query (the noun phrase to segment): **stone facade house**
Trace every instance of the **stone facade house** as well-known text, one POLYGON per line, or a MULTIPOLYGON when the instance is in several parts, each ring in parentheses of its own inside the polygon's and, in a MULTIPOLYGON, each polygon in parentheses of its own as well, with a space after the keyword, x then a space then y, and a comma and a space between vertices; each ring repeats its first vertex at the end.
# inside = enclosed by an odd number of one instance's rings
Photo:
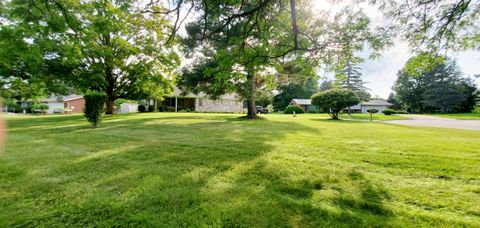
POLYGON ((191 93, 183 94, 180 88, 174 87, 174 92, 172 96, 165 97, 161 105, 165 111, 171 111, 176 112, 184 110, 190 111, 203 112, 220 112, 235 113, 239 113, 243 112, 243 101, 239 99, 236 94, 228 94, 220 96, 218 99, 212 99, 204 93, 195 94, 191 93))

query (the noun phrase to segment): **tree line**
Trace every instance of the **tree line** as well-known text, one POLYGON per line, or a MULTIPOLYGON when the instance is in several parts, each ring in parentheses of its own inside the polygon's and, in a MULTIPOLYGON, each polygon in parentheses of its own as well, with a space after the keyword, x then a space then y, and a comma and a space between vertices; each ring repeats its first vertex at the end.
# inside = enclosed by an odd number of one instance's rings
POLYGON ((356 95, 365 95, 365 89, 355 67, 364 60, 357 54, 368 47, 371 58, 378 57, 383 49, 392 44, 392 38, 400 33, 417 49, 437 53, 445 50, 478 48, 478 28, 479 2, 459 0, 449 2, 427 1, 416 1, 412 4, 405 4, 401 1, 365 1, 381 10, 394 24, 373 27, 368 16, 362 11, 362 7, 348 6, 334 13, 312 11, 313 1, 285 0, 252 0, 226 1, 204 0, 141 1, 101 0, 41 0, 35 1, 13 0, 0 3, 0 96, 12 99, 32 99, 50 94, 64 94, 74 91, 98 91, 106 95, 106 113, 112 113, 115 99, 160 99, 171 92, 174 83, 187 92, 205 92, 214 98, 226 93, 235 92, 248 103, 247 118, 256 119, 255 103, 268 91, 289 90, 291 84, 300 85, 318 80, 317 70, 320 65, 343 79, 340 87, 356 91, 356 95), (180 69, 182 56, 194 59, 192 63, 180 69))

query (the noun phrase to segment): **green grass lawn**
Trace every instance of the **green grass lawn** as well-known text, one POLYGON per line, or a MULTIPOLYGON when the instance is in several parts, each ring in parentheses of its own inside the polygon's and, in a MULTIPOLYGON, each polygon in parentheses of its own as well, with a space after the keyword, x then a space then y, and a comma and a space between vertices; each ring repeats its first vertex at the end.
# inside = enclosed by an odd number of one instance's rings
POLYGON ((446 118, 456 119, 465 120, 480 120, 480 113, 458 113, 454 114, 435 114, 434 116, 446 118))
POLYGON ((202 226, 225 227, 237 226, 268 227, 408 226, 415 227, 480 226, 480 139, 478 131, 400 126, 362 121, 334 121, 325 119, 325 115, 265 115, 266 120, 247 121, 237 119, 238 115, 185 113, 147 113, 107 117, 100 128, 91 129, 81 115, 57 116, 8 116, 9 139, 5 153, 0 155, 0 227, 21 226, 41 227, 90 226, 198 227, 202 226))
MULTIPOLYGON (((380 121, 387 120, 398 120, 409 119, 405 117, 397 115, 386 115, 382 113, 375 113, 377 114, 373 114, 372 119, 375 120, 382 120, 380 121)), ((344 119, 364 120, 370 120, 370 114, 360 113, 354 113, 350 115, 346 114, 340 114, 339 118, 344 119)))

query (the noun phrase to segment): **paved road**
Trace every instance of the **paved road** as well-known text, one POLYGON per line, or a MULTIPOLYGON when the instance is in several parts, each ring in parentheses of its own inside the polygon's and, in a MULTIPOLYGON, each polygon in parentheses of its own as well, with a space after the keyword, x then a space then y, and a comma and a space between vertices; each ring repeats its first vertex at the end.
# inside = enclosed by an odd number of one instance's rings
POLYGON ((416 126, 438 127, 445 128, 467 129, 472 130, 480 130, 480 120, 460 120, 443 118, 437 117, 418 115, 403 115, 409 118, 408 120, 399 120, 385 121, 388 123, 405 125, 416 126))

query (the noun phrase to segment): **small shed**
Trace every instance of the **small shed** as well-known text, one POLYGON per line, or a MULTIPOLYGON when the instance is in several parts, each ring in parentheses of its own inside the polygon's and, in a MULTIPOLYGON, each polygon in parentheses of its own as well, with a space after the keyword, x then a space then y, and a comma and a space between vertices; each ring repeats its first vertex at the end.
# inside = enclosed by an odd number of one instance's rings
POLYGON ((311 99, 291 99, 293 100, 289 103, 292 105, 297 105, 301 107, 305 112, 312 111, 316 111, 317 109, 317 107, 313 105, 311 105, 311 99))
POLYGON ((138 104, 134 103, 130 103, 126 102, 120 105, 120 109, 119 112, 122 113, 134 113, 138 112, 138 104))

